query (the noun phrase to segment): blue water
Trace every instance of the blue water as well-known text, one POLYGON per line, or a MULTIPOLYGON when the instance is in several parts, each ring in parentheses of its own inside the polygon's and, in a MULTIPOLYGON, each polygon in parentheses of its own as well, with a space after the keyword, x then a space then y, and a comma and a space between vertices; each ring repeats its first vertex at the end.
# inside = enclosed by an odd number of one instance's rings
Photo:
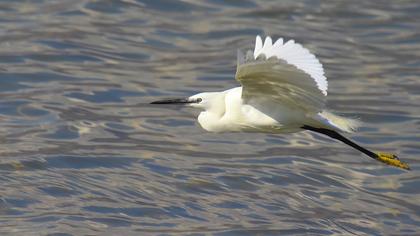
POLYGON ((420 79, 420 3, 416 1, 325 1, 143 0, 80 0, 38 1, 2 1, 0 5, 0 235, 420 235, 420 79), (359 118, 364 122, 359 132, 347 135, 370 149, 392 152, 411 165, 412 171, 405 171, 384 165, 325 137, 307 132, 287 135, 244 134, 237 133, 219 134, 206 133, 195 121, 198 111, 189 108, 147 105, 151 101, 165 97, 184 97, 203 91, 218 91, 237 86, 234 76, 236 68, 236 49, 252 48, 256 34, 295 39, 316 54, 324 65, 329 82, 328 106, 341 114, 359 118))

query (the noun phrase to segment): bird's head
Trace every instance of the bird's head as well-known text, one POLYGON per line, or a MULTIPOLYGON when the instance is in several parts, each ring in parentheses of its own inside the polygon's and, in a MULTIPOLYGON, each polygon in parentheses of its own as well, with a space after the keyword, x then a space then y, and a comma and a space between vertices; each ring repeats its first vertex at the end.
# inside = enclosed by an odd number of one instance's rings
POLYGON ((161 100, 152 102, 151 104, 182 104, 190 106, 195 108, 199 108, 207 111, 210 110, 219 110, 225 107, 224 100, 224 93, 216 92, 203 92, 205 93, 201 93, 185 98, 174 98, 161 100))

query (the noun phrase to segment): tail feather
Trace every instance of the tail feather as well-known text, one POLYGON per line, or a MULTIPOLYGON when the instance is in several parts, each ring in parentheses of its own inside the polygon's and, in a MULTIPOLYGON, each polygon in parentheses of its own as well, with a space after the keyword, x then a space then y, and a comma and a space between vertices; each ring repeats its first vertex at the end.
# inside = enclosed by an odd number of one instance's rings
POLYGON ((348 118, 333 114, 333 113, 324 110, 324 111, 318 113, 317 120, 319 121, 327 127, 325 128, 333 128, 333 129, 350 133, 356 131, 359 126, 360 128, 361 122, 361 121, 357 119, 348 118))

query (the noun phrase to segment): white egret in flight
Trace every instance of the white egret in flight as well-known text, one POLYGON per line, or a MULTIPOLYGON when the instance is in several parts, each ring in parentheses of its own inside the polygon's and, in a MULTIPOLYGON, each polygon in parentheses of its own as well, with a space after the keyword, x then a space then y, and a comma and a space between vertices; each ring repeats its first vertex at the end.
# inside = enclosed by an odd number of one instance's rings
POLYGON ((198 121, 201 127, 210 132, 248 132, 279 133, 289 133, 307 130, 323 134, 340 141, 360 151, 373 159, 404 169, 409 169, 408 165, 402 162, 394 154, 370 151, 343 136, 338 132, 353 132, 360 123, 356 120, 347 118, 336 115, 325 109, 325 101, 328 85, 322 65, 317 58, 301 45, 291 40, 285 42, 280 37, 273 45, 271 37, 266 37, 264 43, 259 35, 257 37, 254 51, 248 51, 245 55, 238 51, 237 69, 235 78, 242 86, 219 92, 206 92, 197 94, 187 98, 179 99, 169 99, 152 102, 152 104, 184 104, 204 110, 198 115, 198 121))

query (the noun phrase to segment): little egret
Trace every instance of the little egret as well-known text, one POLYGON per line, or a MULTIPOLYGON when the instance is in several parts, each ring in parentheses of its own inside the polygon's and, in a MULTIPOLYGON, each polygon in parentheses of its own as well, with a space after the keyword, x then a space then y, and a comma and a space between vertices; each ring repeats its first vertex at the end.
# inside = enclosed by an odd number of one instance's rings
POLYGON ((206 92, 197 94, 187 98, 168 99, 152 102, 152 104, 183 104, 204 110, 198 115, 198 121, 202 128, 211 132, 242 132, 289 133, 307 130, 322 134, 338 140, 358 150, 372 158, 387 164, 405 169, 409 169, 408 165, 400 161, 396 155, 388 153, 373 152, 342 136, 339 132, 352 132, 360 125, 357 120, 351 119, 336 115, 325 109, 325 101, 328 85, 322 65, 316 57, 307 49, 292 40, 285 42, 280 37, 273 45, 271 37, 266 37, 263 44, 261 37, 257 35, 254 52, 249 51, 245 54, 238 50, 237 70, 235 78, 242 86, 219 92, 206 92))

